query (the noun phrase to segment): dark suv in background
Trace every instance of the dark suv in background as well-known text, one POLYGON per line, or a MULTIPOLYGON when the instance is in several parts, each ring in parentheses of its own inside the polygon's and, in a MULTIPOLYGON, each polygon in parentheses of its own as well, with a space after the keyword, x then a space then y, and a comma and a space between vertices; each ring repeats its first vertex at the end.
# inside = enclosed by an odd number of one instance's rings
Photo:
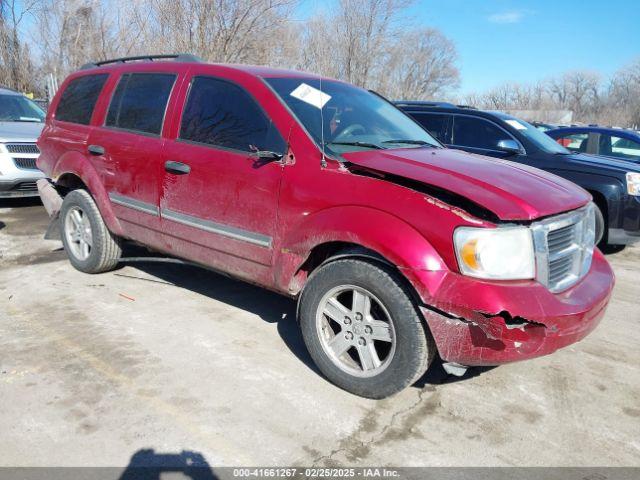
POLYGON ((640 240, 640 167, 638 163, 570 151, 538 129, 524 121, 501 112, 484 111, 446 103, 400 101, 395 104, 416 120, 427 130, 448 147, 525 164, 550 172, 574 182, 590 192, 600 211, 604 225, 604 229, 600 246, 611 245, 625 245, 640 240))

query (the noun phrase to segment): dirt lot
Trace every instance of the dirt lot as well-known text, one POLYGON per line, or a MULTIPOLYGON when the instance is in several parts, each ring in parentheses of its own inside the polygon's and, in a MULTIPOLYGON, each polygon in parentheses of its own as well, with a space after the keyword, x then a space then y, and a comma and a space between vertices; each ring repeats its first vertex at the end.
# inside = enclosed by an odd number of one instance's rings
POLYGON ((123 466, 141 449, 152 449, 160 455, 188 451, 203 456, 210 465, 416 465, 640 466, 640 275, 640 248, 634 247, 608 256, 618 277, 614 298, 600 327, 584 341, 544 358, 482 371, 470 371, 465 378, 453 382, 436 367, 415 386, 384 402, 362 399, 338 390, 319 375, 306 353, 294 319, 295 304, 288 299, 198 268, 154 263, 136 263, 107 274, 91 276, 73 270, 58 242, 41 239, 49 219, 38 202, 0 202, 0 466, 102 465, 123 466))

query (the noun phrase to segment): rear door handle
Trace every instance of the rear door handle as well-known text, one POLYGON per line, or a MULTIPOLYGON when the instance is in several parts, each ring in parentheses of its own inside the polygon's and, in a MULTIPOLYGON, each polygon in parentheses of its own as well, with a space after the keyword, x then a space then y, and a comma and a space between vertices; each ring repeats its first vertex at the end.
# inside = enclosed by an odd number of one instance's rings
POLYGON ((178 175, 181 175, 190 173, 190 166, 184 163, 176 161, 167 161, 165 164, 165 170, 170 173, 178 175))
POLYGON ((89 145, 88 148, 88 152, 92 155, 100 156, 105 154, 105 151, 104 147, 97 145, 89 145))

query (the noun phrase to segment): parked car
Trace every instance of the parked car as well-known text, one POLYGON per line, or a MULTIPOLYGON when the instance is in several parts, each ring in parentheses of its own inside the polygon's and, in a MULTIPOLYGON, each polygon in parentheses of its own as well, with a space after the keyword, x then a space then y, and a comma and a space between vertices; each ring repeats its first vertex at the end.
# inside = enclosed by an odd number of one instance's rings
POLYGON ((35 104, 25 96, 18 92, 7 88, 0 88, 0 198, 38 196, 36 180, 44 177, 43 173, 36 168, 36 160, 39 154, 36 142, 44 124, 45 113, 35 104))
POLYGON ((640 133, 630 130, 592 126, 586 126, 584 127, 572 127, 550 130, 545 133, 555 140, 561 145, 574 152, 586 153, 635 162, 640 162, 640 133))
POLYGON ((88 65, 68 78, 52 102, 39 144, 42 151, 38 164, 53 182, 39 181, 41 196, 60 228, 63 244, 73 266, 86 273, 105 272, 118 266, 123 239, 130 239, 163 253, 195 262, 298 299, 298 317, 306 346, 319 369, 335 384, 358 395, 380 399, 399 391, 422 375, 438 352, 452 371, 468 365, 492 365, 544 355, 577 341, 594 329, 604 313, 613 285, 613 274, 603 255, 595 249, 595 209, 587 192, 558 177, 519 165, 446 149, 420 126, 383 98, 346 83, 303 73, 259 67, 205 64, 192 57, 174 56, 131 62, 125 59, 88 65))
POLYGON ((505 113, 453 107, 436 107, 420 102, 397 102, 398 106, 415 119, 444 144, 452 148, 520 163, 548 171, 578 184, 590 193, 598 209, 598 216, 604 224, 603 233, 599 245, 626 245, 640 240, 640 167, 632 162, 594 156, 568 150, 528 123, 505 113))

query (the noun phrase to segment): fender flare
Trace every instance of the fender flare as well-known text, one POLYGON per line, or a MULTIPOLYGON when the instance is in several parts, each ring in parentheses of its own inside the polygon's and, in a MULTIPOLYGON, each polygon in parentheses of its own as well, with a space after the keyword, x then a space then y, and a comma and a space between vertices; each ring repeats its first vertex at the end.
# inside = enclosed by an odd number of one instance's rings
POLYGON ((102 217, 109 230, 116 235, 123 235, 123 230, 114 212, 106 190, 95 167, 81 154, 76 151, 69 151, 62 155, 57 162, 52 173, 52 178, 56 186, 60 178, 68 174, 76 176, 85 184, 96 203, 102 217))
POLYGON ((314 249, 324 244, 340 242, 362 247, 376 254, 397 269, 408 280, 426 304, 431 298, 424 298, 425 287, 420 283, 419 272, 438 271, 444 272, 449 270, 444 261, 428 240, 414 228, 402 219, 383 211, 361 206, 339 206, 319 211, 307 216, 296 226, 288 230, 288 234, 284 236, 280 249, 276 254, 274 265, 274 280, 279 289, 296 295, 302 289, 305 279, 301 282, 295 277, 314 249), (402 248, 397 247, 402 241, 402 248))

